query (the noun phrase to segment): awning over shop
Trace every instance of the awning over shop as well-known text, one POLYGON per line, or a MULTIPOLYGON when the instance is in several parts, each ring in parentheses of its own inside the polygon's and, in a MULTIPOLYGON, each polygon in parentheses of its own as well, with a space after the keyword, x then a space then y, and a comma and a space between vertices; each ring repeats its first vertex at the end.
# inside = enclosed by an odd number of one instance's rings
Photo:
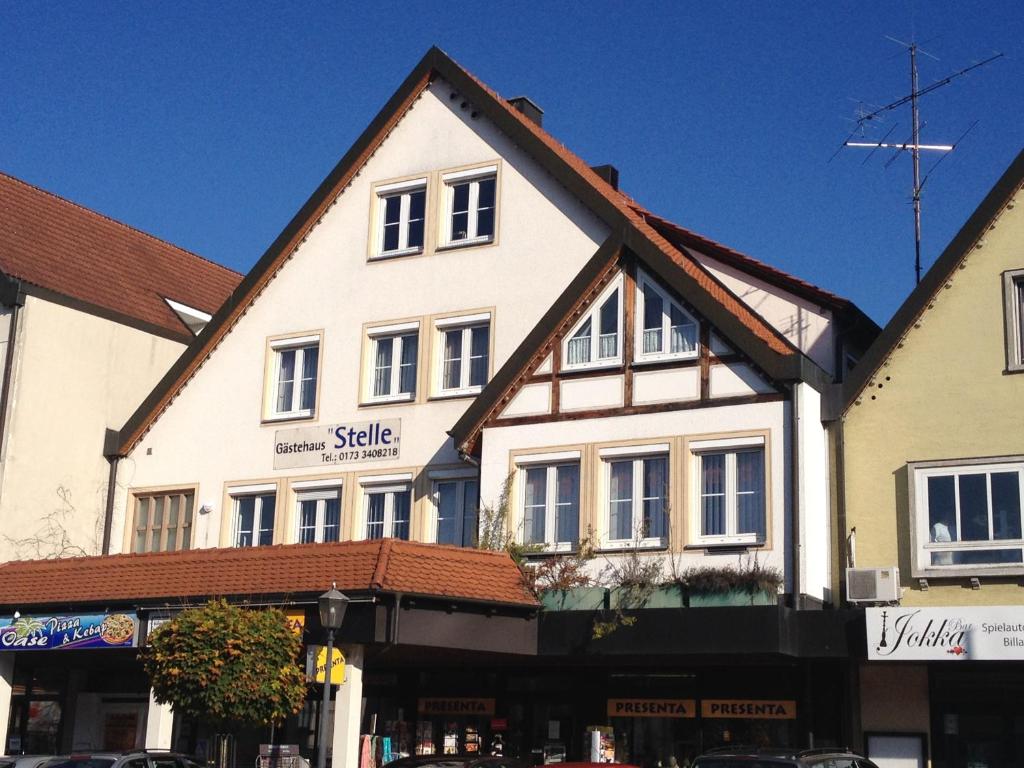
POLYGON ((27 606, 176 603, 208 597, 244 598, 258 600, 260 596, 317 595, 334 583, 346 593, 381 593, 532 609, 538 603, 525 587, 519 570, 508 554, 387 539, 369 541, 215 549, 11 562, 0 565, 0 607, 24 610, 27 606))

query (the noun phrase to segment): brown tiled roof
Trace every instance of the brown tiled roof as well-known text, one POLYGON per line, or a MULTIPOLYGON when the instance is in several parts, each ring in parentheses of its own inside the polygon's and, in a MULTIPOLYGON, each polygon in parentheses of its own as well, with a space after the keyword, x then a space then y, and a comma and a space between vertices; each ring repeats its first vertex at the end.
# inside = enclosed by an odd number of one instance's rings
POLYGON ((510 605, 535 606, 537 601, 526 590, 519 570, 508 554, 387 539, 370 541, 199 550, 30 561, 13 561, 0 565, 0 604, 15 608, 48 604, 153 603, 191 598, 271 595, 320 594, 334 582, 341 591, 360 593, 377 591, 510 605))
POLYGON ((103 311, 188 342, 192 334, 163 299, 167 298, 212 314, 242 279, 237 272, 0 172, 0 270, 8 276, 76 300, 103 311))

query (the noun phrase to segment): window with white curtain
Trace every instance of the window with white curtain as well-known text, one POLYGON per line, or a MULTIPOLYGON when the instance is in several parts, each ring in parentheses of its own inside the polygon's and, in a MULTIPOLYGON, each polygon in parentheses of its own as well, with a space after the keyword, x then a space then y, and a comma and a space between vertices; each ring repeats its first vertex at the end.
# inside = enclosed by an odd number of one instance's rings
POLYGON ((612 546, 665 546, 668 541, 669 460, 667 452, 647 452, 637 455, 630 455, 627 449, 615 449, 602 453, 605 475, 606 515, 606 544, 612 546))
POLYGON ((479 497, 478 482, 476 478, 434 479, 432 494, 436 515, 435 543, 469 547, 475 546, 477 539, 478 509, 479 497))
POLYGON ((691 358, 697 356, 698 328, 697 321, 675 301, 655 282, 647 275, 640 271, 637 282, 638 286, 636 321, 635 357, 636 361, 691 358))
POLYGON ((415 398, 418 360, 418 323, 413 322, 370 330, 370 345, 367 399, 375 401, 388 400, 411 400, 415 398))
POLYGON ((312 543, 335 542, 340 541, 341 520, 341 504, 340 487, 299 490, 296 495, 297 503, 298 532, 297 541, 303 544, 312 543))
POLYGON ((579 540, 580 465, 577 459, 571 462, 544 464, 530 464, 519 467, 522 487, 522 543, 542 545, 548 550, 568 550, 574 548, 579 540))
POLYGON ((271 341, 270 345, 273 355, 272 387, 269 412, 270 418, 300 418, 313 416, 316 405, 320 340, 319 336, 306 336, 271 341))
POLYGON ((365 539, 395 538, 408 540, 410 536, 411 486, 406 483, 391 485, 371 485, 364 488, 365 539))
POLYGON ((568 369, 613 364, 622 360, 621 340, 622 336, 622 280, 621 276, 609 284, 598 298, 567 335, 563 343, 562 367, 568 369))
POLYGON ((271 545, 273 540, 275 517, 276 496, 273 492, 234 494, 234 530, 233 543, 235 547, 258 546, 271 545))
POLYGON ((447 318, 437 321, 439 358, 437 362, 438 373, 437 394, 442 395, 469 394, 479 392, 487 382, 489 374, 490 320, 489 312, 470 316, 447 318))
POLYGON ((694 451, 697 468, 698 527, 697 536, 702 543, 760 543, 766 539, 766 477, 764 445, 710 447, 694 451))

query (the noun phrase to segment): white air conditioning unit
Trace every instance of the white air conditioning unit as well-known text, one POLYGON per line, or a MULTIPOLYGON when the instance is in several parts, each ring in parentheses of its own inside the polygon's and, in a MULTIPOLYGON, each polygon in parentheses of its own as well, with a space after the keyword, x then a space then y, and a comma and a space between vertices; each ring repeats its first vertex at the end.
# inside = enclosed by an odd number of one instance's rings
POLYGON ((900 598, 899 568, 894 566, 885 568, 847 568, 846 573, 847 600, 852 603, 882 603, 897 602, 900 598))

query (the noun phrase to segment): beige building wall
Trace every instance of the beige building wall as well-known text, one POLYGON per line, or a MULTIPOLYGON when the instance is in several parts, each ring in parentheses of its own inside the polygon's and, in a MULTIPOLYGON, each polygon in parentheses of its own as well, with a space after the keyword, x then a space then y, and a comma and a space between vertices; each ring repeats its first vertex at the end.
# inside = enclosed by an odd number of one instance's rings
POLYGON ((473 469, 459 459, 447 434, 471 399, 434 397, 438 344, 434 321, 449 314, 491 312, 490 372, 492 376, 607 237, 607 227, 492 124, 449 98, 452 86, 437 80, 425 91, 259 297, 131 453, 120 462, 112 548, 127 544, 124 529, 126 514, 130 524, 132 491, 157 487, 197 487, 196 506, 210 509, 196 517, 193 547, 230 545, 232 507, 229 489, 239 483, 278 483, 275 542, 295 542, 294 497, 288 490, 290 481, 332 476, 343 481, 344 538, 360 535, 358 476, 412 473, 416 482, 411 535, 423 537, 428 513, 426 466, 473 469), (344 466, 336 472, 317 467, 275 471, 273 441, 277 429, 401 418, 401 456, 344 466), (262 421, 269 337, 322 333, 318 409, 313 419, 283 423, 262 421), (440 224, 438 174, 449 169, 498 164, 497 227, 493 244, 445 249, 434 245, 440 224), (411 320, 420 320, 418 395, 412 403, 362 405, 368 351, 365 327, 411 320), (423 254, 377 261, 370 258, 375 186, 387 181, 428 177, 427 241, 423 254))
MULTIPOLYGON (((13 389, 9 406, 7 438, 0 464, 0 560, 99 553, 109 465, 103 455, 105 429, 119 427, 183 350, 183 345, 115 322, 28 295, 18 318, 13 389)), ((6 351, 6 330, 1 336, 6 351)))
POLYGON ((899 566, 904 590, 902 605, 1003 605, 1024 603, 1021 577, 981 577, 981 589, 971 590, 966 578, 930 578, 926 592, 912 576, 911 514, 908 496, 908 462, 1024 455, 1024 374, 1005 374, 1003 271, 1024 268, 1024 206, 1008 207, 931 302, 843 418, 845 479, 846 534, 856 526, 856 563, 858 567, 899 566))

